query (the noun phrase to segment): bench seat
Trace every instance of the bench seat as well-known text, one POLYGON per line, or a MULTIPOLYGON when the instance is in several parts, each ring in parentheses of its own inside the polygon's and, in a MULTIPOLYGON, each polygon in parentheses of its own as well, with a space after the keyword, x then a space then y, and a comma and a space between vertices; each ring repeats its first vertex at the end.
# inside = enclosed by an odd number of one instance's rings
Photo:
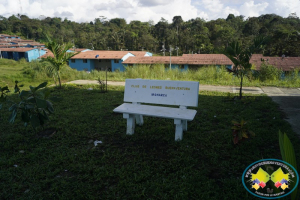
POLYGON ((123 114, 123 118, 127 119, 127 125, 126 134, 130 135, 134 134, 136 124, 142 126, 144 122, 143 116, 148 116, 162 118, 173 119, 175 126, 175 141, 182 140, 183 135, 183 131, 187 131, 187 121, 192 121, 198 111, 186 108, 188 107, 198 107, 199 82, 191 81, 180 81, 158 80, 132 79, 126 79, 124 94, 124 103, 113 110, 115 112, 123 114), (177 106, 180 108, 169 107, 167 106, 177 106))
POLYGON ((197 112, 196 110, 186 109, 167 107, 161 107, 157 106, 145 105, 126 103, 123 103, 123 104, 113 110, 114 112, 131 114, 138 115, 148 116, 164 118, 175 119, 179 119, 183 120, 192 121, 194 118, 197 112))

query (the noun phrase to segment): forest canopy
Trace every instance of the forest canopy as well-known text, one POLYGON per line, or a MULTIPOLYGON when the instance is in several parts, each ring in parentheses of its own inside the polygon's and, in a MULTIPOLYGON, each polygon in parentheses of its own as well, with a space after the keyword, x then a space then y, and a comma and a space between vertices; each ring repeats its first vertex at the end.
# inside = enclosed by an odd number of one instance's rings
POLYGON ((48 17, 41 19, 32 19, 25 15, 13 15, 7 18, 0 16, 0 33, 20 36, 24 39, 33 39, 40 42, 45 42, 45 34, 61 43, 73 43, 76 48, 86 48, 98 50, 144 50, 162 55, 162 44, 168 50, 171 45, 174 49, 178 47, 178 54, 189 53, 221 53, 228 43, 234 41, 238 41, 247 46, 256 37, 262 35, 271 39, 263 52, 265 56, 280 56, 284 54, 287 56, 300 56, 300 51, 299 47, 300 41, 300 21, 295 13, 291 13, 288 18, 284 18, 275 14, 267 14, 256 17, 250 17, 246 19, 244 16, 236 16, 230 13, 227 18, 208 21, 200 18, 191 19, 184 22, 181 16, 174 16, 171 22, 169 22, 163 18, 155 25, 153 21, 143 22, 136 20, 128 23, 125 19, 120 18, 108 19, 105 17, 101 16, 88 23, 80 23, 56 17, 52 18, 48 17))

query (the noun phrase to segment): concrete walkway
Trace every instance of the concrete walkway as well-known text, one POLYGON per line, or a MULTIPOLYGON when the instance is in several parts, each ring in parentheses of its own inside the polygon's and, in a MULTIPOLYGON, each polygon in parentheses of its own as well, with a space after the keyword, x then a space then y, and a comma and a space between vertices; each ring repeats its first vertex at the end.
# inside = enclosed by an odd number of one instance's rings
MULTIPOLYGON (((300 88, 289 88, 267 87, 243 87, 243 93, 261 94, 265 94, 272 98, 273 101, 276 102, 285 113, 287 117, 286 121, 287 120, 291 125, 294 131, 300 136, 300 88)), ((200 85, 200 90, 215 91, 224 92, 239 93, 239 87, 233 86, 218 86, 204 85, 200 85)), ((68 83, 79 84, 98 84, 97 80, 75 80, 68 83)), ((125 86, 125 82, 119 82, 107 81, 107 85, 125 86)))

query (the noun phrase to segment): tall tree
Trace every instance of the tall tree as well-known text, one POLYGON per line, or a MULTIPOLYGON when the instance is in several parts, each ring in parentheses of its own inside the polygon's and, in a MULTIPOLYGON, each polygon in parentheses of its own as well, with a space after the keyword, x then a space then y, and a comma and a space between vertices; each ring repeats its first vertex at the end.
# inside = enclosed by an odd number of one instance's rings
POLYGON ((53 65, 50 66, 50 70, 57 76, 59 83, 60 88, 61 88, 61 84, 60 73, 61 68, 68 62, 70 58, 79 53, 80 52, 74 53, 76 52, 67 52, 71 47, 72 49, 73 44, 69 43, 58 44, 56 41, 54 41, 47 36, 46 35, 48 42, 44 45, 46 45, 47 49, 53 53, 53 57, 49 56, 45 59, 48 61, 53 65))
POLYGON ((242 45, 238 42, 233 42, 231 43, 225 48, 224 53, 233 63, 233 69, 229 71, 231 72, 235 75, 240 78, 240 88, 239 97, 241 100, 242 96, 242 92, 243 80, 244 76, 248 74, 249 73, 251 69, 251 65, 250 60, 254 52, 261 48, 265 41, 266 41, 264 37, 257 37, 253 40, 253 44, 249 47, 245 48, 242 48, 242 45))

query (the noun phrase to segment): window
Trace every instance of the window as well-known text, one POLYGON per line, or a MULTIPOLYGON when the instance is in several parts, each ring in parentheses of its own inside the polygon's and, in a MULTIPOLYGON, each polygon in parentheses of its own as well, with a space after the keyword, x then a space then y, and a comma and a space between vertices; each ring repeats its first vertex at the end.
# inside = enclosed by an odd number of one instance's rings
POLYGON ((115 59, 114 58, 114 63, 119 63, 119 60, 115 59))
POLYGON ((87 59, 83 59, 83 63, 87 63, 87 59))
POLYGON ((106 62, 110 62, 111 61, 107 59, 106 62))
POLYGON ((71 63, 75 63, 75 59, 71 59, 71 63))
POLYGON ((102 62, 101 58, 100 60, 99 58, 98 62, 102 62))

